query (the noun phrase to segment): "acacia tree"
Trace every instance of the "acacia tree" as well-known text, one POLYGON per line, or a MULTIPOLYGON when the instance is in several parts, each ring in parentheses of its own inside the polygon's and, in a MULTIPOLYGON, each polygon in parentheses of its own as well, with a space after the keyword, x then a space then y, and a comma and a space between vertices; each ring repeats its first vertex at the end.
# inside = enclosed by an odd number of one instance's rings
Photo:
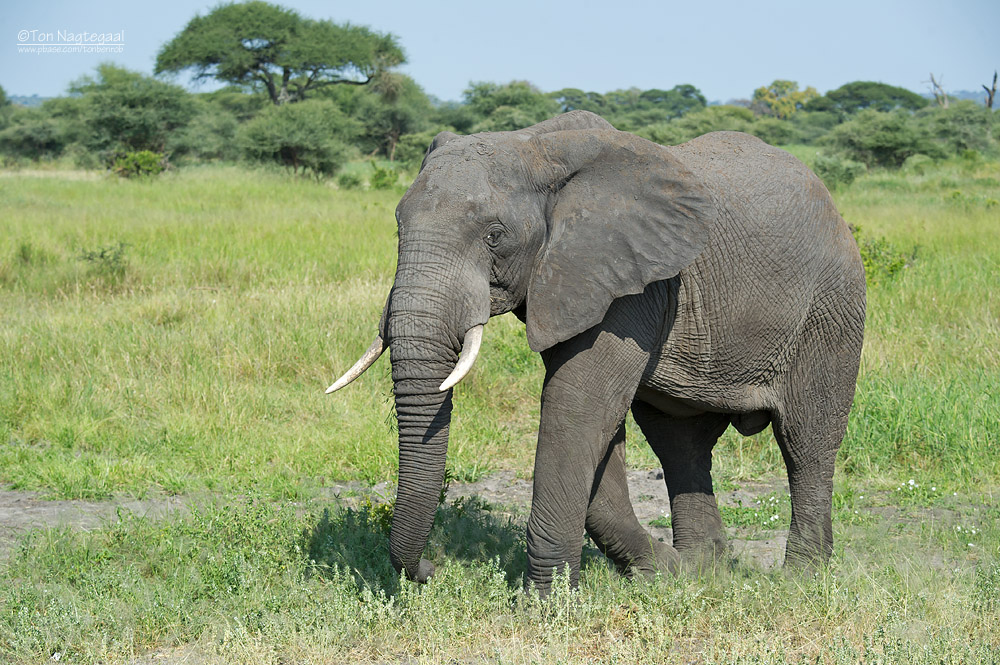
POLYGON ((800 91, 797 82, 786 80, 775 80, 768 86, 759 88, 754 91, 751 107, 757 114, 774 116, 783 119, 787 119, 811 100, 819 96, 818 92, 812 86, 800 91))
POLYGON ((835 111, 843 113, 852 114, 868 108, 887 112, 898 108, 915 111, 926 106, 929 101, 914 92, 898 87, 879 82, 865 81, 855 81, 844 84, 840 87, 810 101, 806 105, 807 111, 835 111))
POLYGON ((363 85, 372 81, 383 72, 406 61, 403 52, 394 35, 378 33, 366 27, 304 18, 294 11, 258 0, 244 3, 221 5, 205 16, 195 16, 179 34, 162 47, 157 57, 155 73, 178 72, 191 68, 197 81, 212 78, 228 83, 255 89, 264 88, 275 105, 303 100, 313 90, 334 84, 363 85))

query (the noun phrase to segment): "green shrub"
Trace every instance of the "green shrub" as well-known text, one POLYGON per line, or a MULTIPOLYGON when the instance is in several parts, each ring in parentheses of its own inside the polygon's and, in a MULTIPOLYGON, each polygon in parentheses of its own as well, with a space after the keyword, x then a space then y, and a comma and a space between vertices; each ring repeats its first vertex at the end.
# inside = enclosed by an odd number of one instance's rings
POLYGON ((345 189, 357 189, 362 186, 363 182, 362 178, 357 173, 351 172, 343 172, 337 178, 337 183, 340 188, 345 189))
POLYGON ((34 160, 57 157, 62 152, 68 141, 66 129, 63 123, 58 119, 46 116, 40 109, 29 109, 14 116, 15 120, 10 126, 0 132, 0 151, 6 155, 34 160))
POLYGON ((907 111, 896 111, 888 113, 871 110, 867 110, 859 113, 852 119, 834 128, 821 142, 832 147, 849 159, 860 162, 869 167, 882 167, 899 168, 910 156, 921 153, 933 156, 941 156, 941 150, 930 141, 926 133, 907 111))
POLYGON ((871 237, 862 232, 861 226, 849 225, 859 248, 865 271, 866 281, 870 287, 884 284, 896 278, 901 271, 913 263, 916 257, 917 249, 915 245, 909 253, 902 251, 883 237, 871 237))
POLYGON ((201 161, 236 161, 241 154, 236 138, 239 123, 236 115, 227 110, 200 100, 198 105, 199 111, 187 125, 175 131, 167 139, 167 149, 173 158, 188 158, 201 161))
POLYGON ((82 250, 79 256, 80 260, 90 265, 92 272, 99 277, 107 279, 113 282, 117 282, 124 278, 128 268, 126 253, 127 243, 119 242, 113 245, 103 246, 95 250, 82 250))
POLYGON ((86 135, 80 138, 90 149, 103 152, 120 151, 162 151, 171 133, 186 125, 194 114, 192 95, 182 88, 108 63, 98 65, 96 77, 85 76, 70 85, 70 92, 80 96, 79 118, 86 128, 86 135))
POLYGON ((439 128, 416 133, 402 135, 399 140, 396 150, 396 158, 398 162, 406 167, 415 169, 420 166, 430 144, 433 139, 444 127, 439 128))
POLYGON ((165 154, 146 150, 131 152, 119 153, 114 156, 111 170, 120 177, 135 178, 156 176, 165 170, 167 166, 167 159, 165 154))
POLYGON ((381 190, 393 188, 398 183, 399 177, 398 171, 391 167, 382 168, 372 161, 373 172, 370 178, 370 184, 372 189, 381 190))
POLYGON ((795 142, 799 139, 799 135, 794 125, 790 122, 786 120, 780 120, 776 118, 762 118, 757 120, 750 126, 748 131, 762 140, 771 145, 784 145, 795 142))
POLYGON ((960 100, 946 108, 932 107, 920 111, 915 118, 915 122, 943 154, 949 156, 961 156, 970 150, 986 154, 995 154, 997 150, 996 140, 992 137, 991 126, 993 121, 992 112, 970 100, 960 100))
POLYGON ((357 123, 348 118, 329 100, 308 100, 268 108, 244 125, 238 133, 238 140, 246 157, 252 161, 278 163, 296 172, 310 172, 317 177, 333 175, 348 159, 348 150, 345 144, 357 131, 357 123))
POLYGON ((707 107, 698 111, 691 112, 668 123, 660 123, 639 129, 635 133, 654 142, 664 145, 676 145, 713 131, 749 131, 754 122, 753 112, 746 108, 729 105, 707 107))
POLYGON ((907 172, 917 175, 923 175, 932 167, 935 162, 933 158, 923 154, 916 154, 907 158, 902 165, 902 169, 907 172))
POLYGON ((816 155, 813 170, 824 182, 828 188, 832 191, 851 184, 856 178, 866 172, 865 164, 838 156, 825 155, 821 153, 816 155))

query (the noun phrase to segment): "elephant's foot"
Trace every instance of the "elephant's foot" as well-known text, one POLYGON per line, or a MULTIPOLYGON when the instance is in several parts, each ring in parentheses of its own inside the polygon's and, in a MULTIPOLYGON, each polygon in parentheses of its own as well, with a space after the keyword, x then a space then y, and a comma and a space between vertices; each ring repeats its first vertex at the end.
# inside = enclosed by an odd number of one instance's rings
POLYGON ((681 568, 681 558, 678 552, 671 546, 649 537, 650 547, 648 551, 634 558, 624 573, 629 577, 639 576, 651 579, 658 573, 665 575, 676 575, 681 568))
POLYGON ((681 568, 684 572, 695 575, 714 570, 720 567, 728 567, 732 558, 731 548, 725 536, 720 533, 702 540, 678 546, 677 550, 680 556, 681 568))

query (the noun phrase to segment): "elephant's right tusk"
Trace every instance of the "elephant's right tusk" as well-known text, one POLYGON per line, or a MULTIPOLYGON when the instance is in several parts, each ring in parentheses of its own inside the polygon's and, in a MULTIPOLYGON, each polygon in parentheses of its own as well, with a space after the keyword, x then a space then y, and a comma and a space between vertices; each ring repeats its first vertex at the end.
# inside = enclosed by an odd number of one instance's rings
POLYGON ((451 388, 463 379, 471 369, 478 355, 482 339, 484 325, 478 324, 469 329, 466 333, 463 344, 463 349, 458 362, 449 377, 443 382, 439 388, 440 391, 445 391, 451 388))
POLYGON ((342 388, 352 382, 367 370, 382 354, 386 348, 381 334, 375 336, 375 338, 372 344, 356 363, 341 377, 326 390, 327 395, 342 388))

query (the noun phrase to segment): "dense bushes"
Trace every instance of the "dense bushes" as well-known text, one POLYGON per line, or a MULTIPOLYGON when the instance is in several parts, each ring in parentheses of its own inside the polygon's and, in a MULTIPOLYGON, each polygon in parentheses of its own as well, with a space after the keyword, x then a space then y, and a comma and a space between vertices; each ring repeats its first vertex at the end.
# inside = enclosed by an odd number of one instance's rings
POLYGON ((0 153, 5 161, 65 159, 87 168, 112 165, 117 154, 147 150, 167 155, 172 163, 243 160, 276 164, 317 177, 332 176, 347 159, 382 157, 411 169, 418 166, 432 137, 441 129, 463 133, 518 129, 568 110, 581 109, 600 114, 618 128, 666 145, 679 144, 711 131, 730 130, 750 133, 773 145, 815 145, 823 149, 815 169, 831 188, 844 187, 866 168, 923 168, 926 162, 974 151, 985 156, 997 156, 1000 116, 972 102, 954 102, 947 108, 928 105, 927 100, 906 90, 872 82, 852 82, 819 97, 810 87, 800 92, 795 81, 777 81, 758 90, 754 100, 709 106, 698 89, 685 83, 668 90, 617 90, 601 94, 569 88, 546 94, 523 80, 504 84, 482 82, 470 84, 462 102, 439 102, 427 96, 413 80, 396 72, 384 71, 367 85, 320 87, 305 101, 274 105, 267 95, 234 87, 197 95, 161 81, 109 65, 101 65, 94 77, 84 77, 70 87, 72 96, 47 100, 38 108, 27 109, 0 103, 0 153))

